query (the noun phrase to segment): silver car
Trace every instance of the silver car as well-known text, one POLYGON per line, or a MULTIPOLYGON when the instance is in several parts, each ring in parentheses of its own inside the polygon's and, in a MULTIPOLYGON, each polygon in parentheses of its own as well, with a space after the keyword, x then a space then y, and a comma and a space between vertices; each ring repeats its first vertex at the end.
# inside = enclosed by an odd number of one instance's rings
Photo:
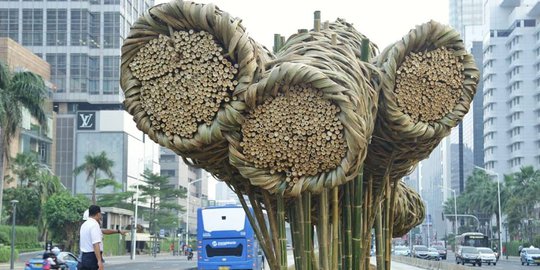
POLYGON ((489 248, 482 247, 478 247, 480 248, 477 248, 480 253, 480 257, 482 261, 482 263, 487 263, 485 264, 492 265, 490 264, 496 265, 497 261, 494 251, 489 248))
POLYGON ((394 255, 405 256, 410 256, 410 251, 408 247, 404 246, 396 246, 394 249, 393 253, 394 255))

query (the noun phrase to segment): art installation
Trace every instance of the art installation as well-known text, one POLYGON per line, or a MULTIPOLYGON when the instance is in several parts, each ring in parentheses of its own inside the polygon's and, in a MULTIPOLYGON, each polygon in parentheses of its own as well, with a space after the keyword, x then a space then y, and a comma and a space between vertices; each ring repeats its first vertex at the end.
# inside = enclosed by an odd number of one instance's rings
POLYGON ((295 269, 369 269, 371 231, 375 230, 377 253, 377 269, 390 269, 391 238, 403 235, 423 221, 425 209, 420 196, 399 180, 414 169, 462 119, 469 109, 480 76, 473 59, 466 50, 459 34, 450 27, 431 21, 416 27, 398 41, 378 53, 377 46, 343 19, 321 23, 320 12, 316 12, 313 30, 301 30, 287 39, 276 34, 273 53, 249 37, 241 21, 213 5, 174 0, 151 8, 133 26, 122 48, 121 85, 125 95, 124 105, 140 129, 156 142, 182 156, 187 163, 207 170, 234 190, 246 211, 271 269, 288 269, 285 224, 289 222, 293 243, 295 269))

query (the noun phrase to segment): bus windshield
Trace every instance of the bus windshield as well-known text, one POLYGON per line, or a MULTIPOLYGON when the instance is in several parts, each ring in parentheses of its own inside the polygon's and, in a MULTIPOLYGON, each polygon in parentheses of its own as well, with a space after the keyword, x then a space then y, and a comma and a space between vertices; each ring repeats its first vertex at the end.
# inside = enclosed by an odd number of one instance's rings
POLYGON ((475 247, 489 247, 489 238, 481 233, 465 233, 459 236, 458 237, 458 244, 462 246, 475 247))

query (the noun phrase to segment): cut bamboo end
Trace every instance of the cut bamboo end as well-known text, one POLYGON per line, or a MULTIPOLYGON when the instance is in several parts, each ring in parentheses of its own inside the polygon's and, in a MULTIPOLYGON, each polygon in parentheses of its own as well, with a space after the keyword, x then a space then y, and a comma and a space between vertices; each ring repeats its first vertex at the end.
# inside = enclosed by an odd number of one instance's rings
POLYGON ((441 119, 450 112, 451 112, 458 103, 463 91, 463 83, 465 79, 463 63, 448 48, 442 47, 431 51, 427 51, 412 53, 406 56, 404 61, 397 71, 395 92, 398 106, 402 112, 408 115, 416 122, 420 121, 430 123, 441 119))
POLYGON ((342 135, 344 125, 337 119, 338 107, 328 100, 322 98, 322 93, 307 85, 296 85, 294 86, 283 86, 280 94, 274 98, 268 99, 261 105, 255 108, 247 117, 242 126, 243 139, 241 145, 247 161, 252 162, 256 168, 264 168, 269 169, 271 174, 282 173, 287 175, 286 181, 291 185, 296 184, 301 176, 313 176, 319 173, 327 172, 337 167, 346 154, 346 142, 342 135))
POLYGON ((175 31, 171 37, 161 35, 157 38, 148 42, 137 54, 129 67, 137 78, 141 80, 141 106, 150 118, 153 129, 164 132, 168 137, 177 135, 183 138, 192 138, 200 124, 211 125, 223 102, 229 102, 235 86, 235 81, 238 70, 236 64, 231 62, 224 54, 224 50, 218 43, 211 34, 204 31, 175 31))

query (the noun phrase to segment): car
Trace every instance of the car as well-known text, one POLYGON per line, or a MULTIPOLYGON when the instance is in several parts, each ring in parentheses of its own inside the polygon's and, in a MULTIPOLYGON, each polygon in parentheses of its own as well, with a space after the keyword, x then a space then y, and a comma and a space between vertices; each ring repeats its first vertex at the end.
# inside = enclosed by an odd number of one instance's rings
POLYGON ((395 255, 406 256, 410 256, 410 251, 408 247, 404 246, 396 246, 394 249, 393 254, 395 255))
POLYGON ((424 259, 427 259, 428 257, 428 249, 426 246, 422 245, 414 245, 412 251, 412 257, 424 259))
POLYGON ((497 261, 497 258, 495 252, 489 248, 485 247, 481 247, 477 248, 480 253, 480 258, 481 256, 482 263, 486 263, 488 265, 492 265, 490 264, 496 265, 497 261))
POLYGON ((540 249, 539 249, 532 246, 531 247, 522 249, 520 255, 520 260, 522 265, 527 264, 525 265, 535 264, 540 265, 540 249))
MULTIPOLYGON (((73 254, 69 252, 60 252, 57 257, 59 260, 65 262, 66 267, 67 266, 66 270, 77 270, 77 266, 79 262, 78 258, 73 254)), ((32 258, 27 262, 26 261, 24 270, 42 270, 44 264, 43 253, 42 253, 32 258)))
POLYGON ((437 245, 432 247, 436 248, 439 254, 439 257, 444 260, 448 259, 447 258, 447 251, 445 247, 441 245, 437 245))
POLYGON ((479 253, 478 249, 474 247, 463 246, 458 248, 458 250, 455 255, 457 264, 461 264, 465 265, 467 262, 467 264, 471 264, 474 266, 479 265, 477 266, 482 266, 482 260, 479 253))
POLYGON ((440 260, 440 256, 438 250, 436 248, 432 247, 428 248, 428 255, 427 259, 431 260, 435 260, 439 261, 440 260))

